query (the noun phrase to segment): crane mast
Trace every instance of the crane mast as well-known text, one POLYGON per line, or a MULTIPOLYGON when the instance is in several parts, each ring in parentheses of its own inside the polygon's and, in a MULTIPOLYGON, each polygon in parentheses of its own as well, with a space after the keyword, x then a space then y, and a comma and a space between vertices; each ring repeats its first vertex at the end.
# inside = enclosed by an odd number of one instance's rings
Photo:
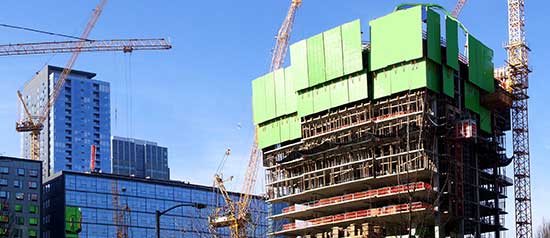
POLYGON ((458 0, 457 4, 453 10, 451 14, 453 17, 458 18, 458 17, 460 14, 463 8, 467 1, 468 0, 458 0))
POLYGON ((507 72, 511 86, 512 93, 514 100, 512 106, 512 125, 514 165, 514 182, 516 233, 516 238, 532 238, 532 233, 531 185, 530 182, 530 161, 529 138, 528 115, 528 79, 530 71, 528 64, 528 54, 530 50, 526 44, 525 25, 525 0, 508 0, 508 21, 509 41, 507 47, 508 59, 507 72))

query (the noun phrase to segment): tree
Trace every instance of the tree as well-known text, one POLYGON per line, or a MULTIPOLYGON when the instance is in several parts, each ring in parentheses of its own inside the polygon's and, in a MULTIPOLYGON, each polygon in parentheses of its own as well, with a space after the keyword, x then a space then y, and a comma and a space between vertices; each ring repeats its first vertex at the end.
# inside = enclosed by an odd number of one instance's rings
POLYGON ((550 222, 547 221, 543 218, 542 224, 539 227, 536 233, 536 238, 550 238, 550 222))

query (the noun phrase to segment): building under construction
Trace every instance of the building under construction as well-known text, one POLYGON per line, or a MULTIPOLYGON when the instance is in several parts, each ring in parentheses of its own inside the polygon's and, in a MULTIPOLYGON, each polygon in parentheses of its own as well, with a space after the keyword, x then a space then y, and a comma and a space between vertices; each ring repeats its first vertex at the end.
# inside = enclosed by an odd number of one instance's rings
POLYGON ((253 93, 254 121, 259 127, 258 138, 266 171, 266 183, 270 203, 283 209, 270 214, 271 225, 270 235, 278 237, 379 237, 412 235, 418 237, 501 237, 504 226, 506 188, 513 183, 505 174, 503 169, 512 161, 505 156, 505 132, 510 130, 510 109, 512 101, 508 82, 496 80, 494 76, 493 51, 469 33, 466 27, 438 6, 398 7, 393 13, 369 22, 369 27, 361 27, 359 19, 294 44, 290 47, 291 65, 252 81, 253 93))

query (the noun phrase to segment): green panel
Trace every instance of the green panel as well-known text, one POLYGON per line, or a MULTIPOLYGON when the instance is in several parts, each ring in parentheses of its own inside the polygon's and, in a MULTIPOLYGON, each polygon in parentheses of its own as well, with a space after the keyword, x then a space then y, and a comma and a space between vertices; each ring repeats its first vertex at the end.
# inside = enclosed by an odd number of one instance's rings
POLYGON ((433 91, 439 93, 441 92, 441 74, 442 76, 441 69, 441 65, 433 63, 434 62, 424 62, 425 66, 426 64, 427 76, 427 87, 433 91))
POLYGON ((326 80, 331 80, 340 77, 344 75, 343 60, 342 37, 341 31, 341 27, 337 27, 323 33, 324 41, 325 56, 326 72, 326 80))
POLYGON ((263 76, 261 77, 256 79, 252 81, 252 95, 253 115, 253 119, 255 124, 258 124, 267 120, 267 118, 265 112, 265 107, 266 103, 265 98, 265 77, 263 76))
POLYGON ((258 144, 259 148, 263 149, 263 148, 267 147, 267 145, 269 141, 268 134, 268 130, 266 125, 262 125, 264 126, 259 126, 258 131, 258 144))
POLYGON ((23 209, 21 204, 16 204, 15 207, 15 211, 18 212, 22 212, 23 209))
POLYGON ((291 66, 285 69, 285 81, 286 109, 286 113, 284 114, 291 114, 297 111, 297 94, 295 89, 294 91, 294 80, 293 76, 294 68, 295 67, 291 66))
POLYGON ((359 71, 363 69, 362 46, 361 29, 360 20, 356 20, 349 23, 342 25, 342 41, 343 49, 344 71, 345 75, 353 73, 359 71))
POLYGON ((307 39, 307 55, 308 69, 309 85, 314 86, 322 83, 326 81, 325 59, 324 46, 323 34, 319 34, 315 36, 307 39))
POLYGON ((66 224, 65 229, 67 235, 72 234, 78 234, 82 230, 80 222, 82 218, 82 213, 79 207, 66 206, 65 213, 66 224))
POLYGON ((380 18, 374 20, 370 22, 371 32, 371 52, 370 63, 372 71, 378 70, 397 63, 417 59, 423 57, 423 33, 422 10, 422 5, 404 10, 400 10, 380 18))
POLYGON ((309 91, 299 93, 298 98, 297 106, 298 108, 298 113, 299 117, 301 117, 309 115, 314 113, 313 100, 313 90, 307 90, 309 91))
POLYGON ((275 85, 274 79, 273 77, 273 73, 271 73, 266 75, 264 79, 265 93, 265 116, 267 120, 271 120, 277 116, 276 112, 275 85))
POLYGON ((459 62, 458 58, 459 54, 458 35, 458 22, 448 17, 446 17, 446 61, 448 66, 456 70, 459 70, 459 62))
POLYGON ((280 143, 281 140, 280 129, 279 121, 271 121, 267 126, 267 131, 269 140, 267 146, 275 145, 276 144, 280 143))
POLYGON ((349 102, 359 101, 360 100, 367 99, 368 97, 368 86, 367 75, 363 73, 363 74, 352 77, 348 80, 348 82, 349 102))
POLYGON ((308 71, 307 54, 307 45, 306 40, 302 40, 290 46, 290 53, 292 70, 291 72, 295 90, 298 91, 309 87, 308 71))
POLYGON ((492 128, 491 111, 483 107, 480 107, 480 129, 486 132, 491 133, 492 133, 492 128))
POLYGON ((289 121, 290 117, 287 117, 280 120, 280 141, 282 142, 290 140, 290 126, 289 121))
POLYGON ((280 69, 276 71, 275 70, 274 77, 275 88, 276 110, 276 116, 278 117, 287 114, 286 103, 285 81, 285 74, 284 69, 280 69))
POLYGON ((318 87, 314 89, 314 94, 313 98, 314 110, 315 113, 329 109, 331 106, 331 102, 330 100, 331 96, 330 91, 330 87, 331 86, 328 85, 324 86, 318 87))
POLYGON ((464 87, 465 107, 470 110, 471 110, 476 113, 480 114, 480 96, 479 89, 472 84, 468 83, 469 82, 464 82, 464 87))
POLYGON ((412 76, 413 70, 412 72, 413 66, 408 64, 387 71, 384 73, 379 73, 378 75, 382 74, 381 78, 388 78, 389 84, 391 87, 391 92, 392 94, 409 90, 413 81, 415 80, 412 76))
POLYGON ((289 139, 292 140, 296 139, 301 138, 301 124, 300 117, 296 115, 289 118, 289 131, 290 129, 289 135, 289 139))
POLYGON ((389 71, 381 72, 375 75, 373 82, 373 90, 374 94, 373 95, 374 99, 377 99, 388 96, 392 94, 392 89, 391 84, 392 72, 391 70, 389 71))
POLYGON ((331 101, 331 107, 337 107, 348 103, 349 101, 348 85, 348 81, 347 79, 343 79, 336 82, 334 82, 330 85, 331 101))
POLYGON ((443 69, 443 93, 453 98, 454 98, 454 89, 455 91, 454 84, 454 71, 452 68, 444 66, 443 69))
POLYGON ((493 59, 493 51, 471 35, 468 35, 468 49, 469 71, 469 81, 486 91, 491 93, 494 92, 494 66, 492 61, 493 59))
POLYGON ((440 64, 441 64, 441 36, 440 15, 434 11, 428 8, 427 15, 427 42, 428 48, 427 50, 428 58, 440 64))

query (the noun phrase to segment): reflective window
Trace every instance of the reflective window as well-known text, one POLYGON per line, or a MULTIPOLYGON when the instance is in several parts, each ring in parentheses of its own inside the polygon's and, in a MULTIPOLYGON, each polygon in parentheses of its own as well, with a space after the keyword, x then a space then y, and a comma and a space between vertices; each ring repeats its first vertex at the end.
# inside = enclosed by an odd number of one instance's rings
POLYGON ((25 174, 25 169, 23 168, 17 168, 17 175, 22 176, 26 175, 25 174))
POLYGON ((0 167, 0 174, 8 174, 9 172, 9 168, 7 167, 0 167))

